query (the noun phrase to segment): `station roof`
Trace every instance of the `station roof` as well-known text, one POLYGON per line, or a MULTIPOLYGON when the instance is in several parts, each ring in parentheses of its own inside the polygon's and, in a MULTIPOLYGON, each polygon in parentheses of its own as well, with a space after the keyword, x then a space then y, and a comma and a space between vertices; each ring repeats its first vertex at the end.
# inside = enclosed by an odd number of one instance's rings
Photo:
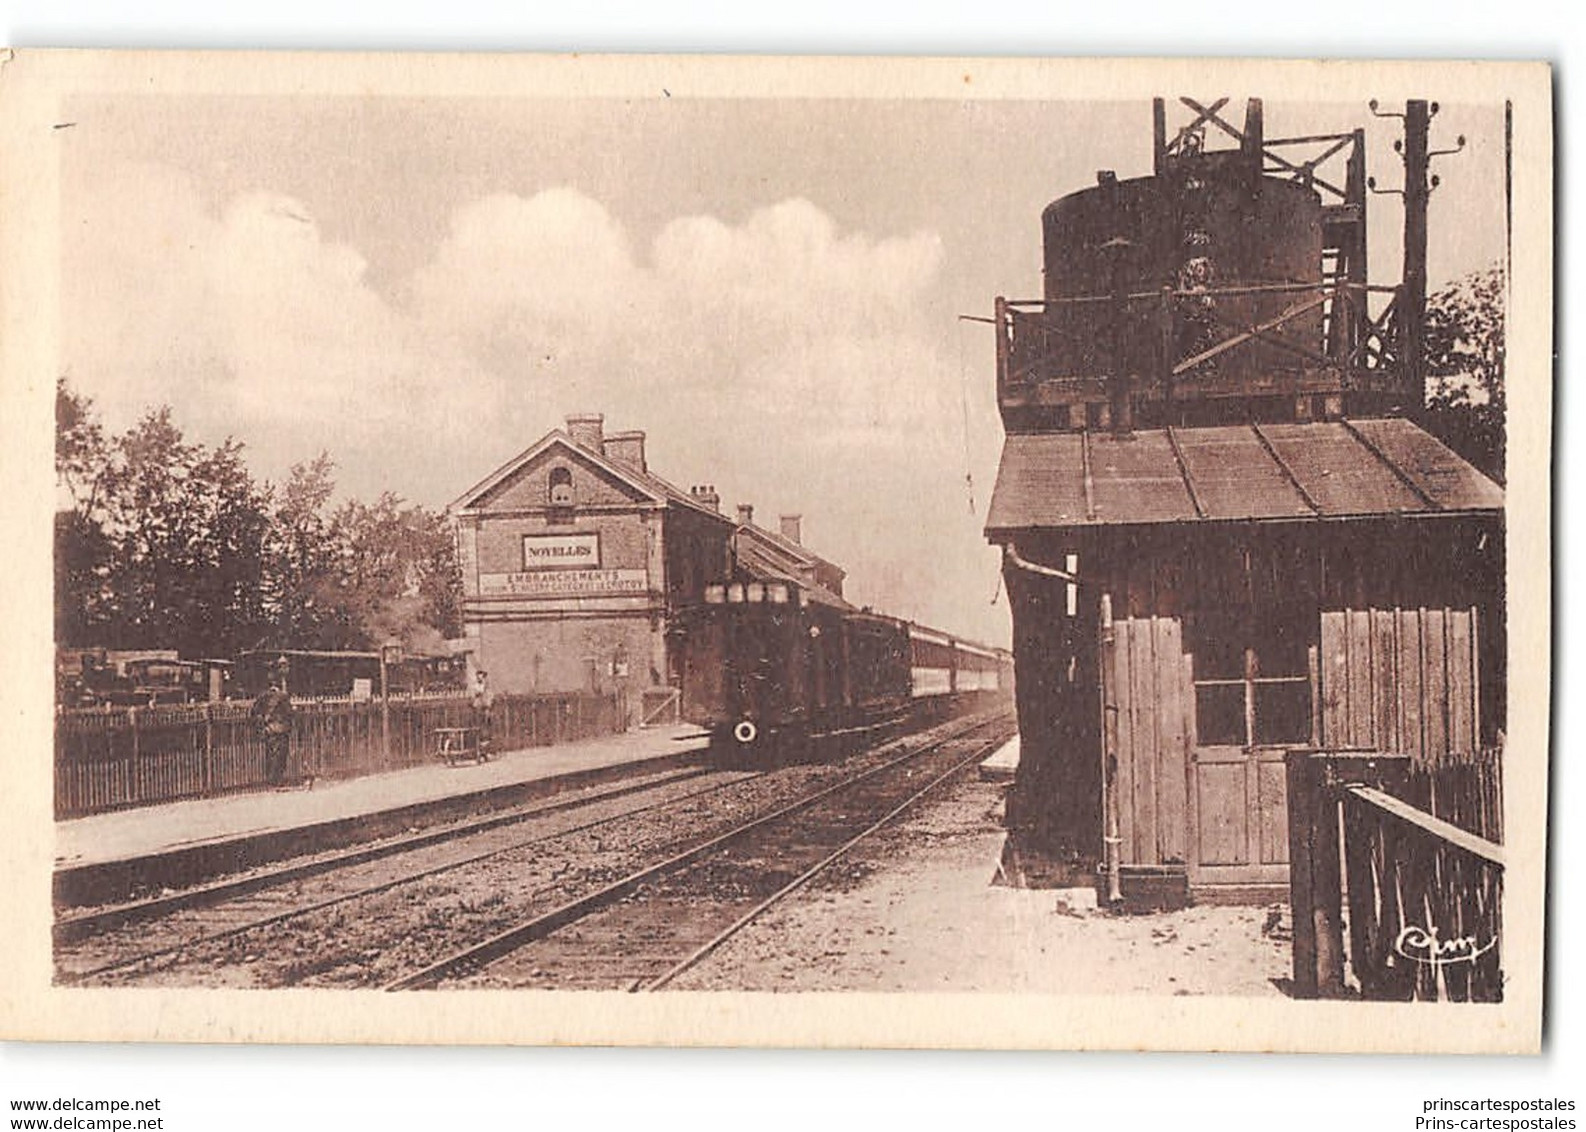
POLYGON ((471 512, 488 506, 490 498, 521 471, 553 449, 559 448, 598 468, 610 478, 626 485, 641 497, 653 503, 686 508, 723 523, 732 523, 731 519, 660 476, 612 460, 600 452, 577 442, 562 429, 555 429, 477 483, 448 505, 448 510, 457 513, 471 512))
POLYGON ((846 577, 846 571, 801 544, 756 524, 750 523, 738 525, 739 537, 736 544, 740 554, 753 553, 765 562, 780 564, 776 567, 796 577, 798 571, 805 569, 834 576, 839 582, 846 577))
POLYGON ((856 607, 820 584, 801 578, 786 568, 786 564, 767 554, 763 548, 749 541, 738 544, 736 552, 738 566, 757 580, 788 582, 802 589, 811 601, 847 611, 855 611, 856 607))
POLYGON ((1291 424, 1254 424, 1141 431, 1126 435, 1080 432, 1007 436, 986 526, 988 538, 1034 529, 1177 524, 1224 521, 1272 521, 1502 511, 1503 490, 1415 423, 1400 418, 1291 424))

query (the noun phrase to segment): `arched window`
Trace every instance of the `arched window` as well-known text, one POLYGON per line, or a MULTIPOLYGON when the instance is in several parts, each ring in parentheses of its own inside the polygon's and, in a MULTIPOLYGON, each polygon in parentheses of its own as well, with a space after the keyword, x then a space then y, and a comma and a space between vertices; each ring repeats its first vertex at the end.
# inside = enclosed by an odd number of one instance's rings
POLYGON ((549 478, 549 506, 559 508, 573 507, 574 503, 573 481, 570 469, 560 466, 551 470, 549 478))

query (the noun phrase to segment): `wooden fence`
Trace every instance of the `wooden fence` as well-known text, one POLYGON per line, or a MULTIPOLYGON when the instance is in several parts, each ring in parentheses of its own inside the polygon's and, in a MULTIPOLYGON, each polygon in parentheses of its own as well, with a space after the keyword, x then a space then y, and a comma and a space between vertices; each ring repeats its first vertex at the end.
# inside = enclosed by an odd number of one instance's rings
POLYGON ((1501 920, 1504 856, 1501 844, 1501 751, 1491 749, 1445 765, 1427 766, 1402 755, 1294 752, 1287 763, 1293 926, 1293 990, 1298 997, 1343 997, 1354 993, 1371 1000, 1496 1002, 1502 999, 1501 920))
MULTIPOLYGON (((55 812, 57 820, 116 809, 255 788, 266 784, 264 746, 244 700, 202 704, 69 710, 57 714, 55 729, 55 812)), ((435 728, 473 724, 473 708, 466 697, 421 695, 382 702, 341 699, 296 700, 289 777, 351 777, 422 764, 435 758, 435 728)), ((530 696, 496 696, 491 715, 491 735, 495 750, 547 745, 622 731, 625 716, 616 696, 568 693, 530 696)))

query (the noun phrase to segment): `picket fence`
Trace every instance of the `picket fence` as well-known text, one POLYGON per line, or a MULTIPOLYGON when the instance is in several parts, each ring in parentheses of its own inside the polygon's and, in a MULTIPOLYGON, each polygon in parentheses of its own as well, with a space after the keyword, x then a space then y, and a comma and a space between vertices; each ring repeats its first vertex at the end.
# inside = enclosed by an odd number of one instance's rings
MULTIPOLYGON (((119 809, 257 788, 266 784, 264 744, 251 718, 247 701, 62 710, 55 722, 55 815, 59 819, 119 809)), ((423 694, 388 700, 296 699, 289 777, 345 778, 418 765, 435 758, 436 728, 472 725, 475 711, 467 697, 423 694)), ((625 714, 615 694, 497 695, 491 711, 490 730, 496 750, 541 746, 614 733, 624 728, 625 714)))

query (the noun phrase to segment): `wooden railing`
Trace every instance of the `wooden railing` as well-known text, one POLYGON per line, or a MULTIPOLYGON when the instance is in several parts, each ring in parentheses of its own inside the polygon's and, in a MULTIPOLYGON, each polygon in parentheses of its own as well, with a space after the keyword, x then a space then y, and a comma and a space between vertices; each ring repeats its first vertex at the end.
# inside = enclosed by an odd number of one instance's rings
POLYGON ((1386 360, 1393 347, 1393 302, 1374 319, 1368 311, 1369 296, 1397 295, 1397 289, 1336 280, 1311 282, 1165 289, 1032 300, 997 299, 993 320, 997 337, 997 389, 1001 400, 1031 396, 1030 386, 1041 385, 1040 396, 1057 402, 1106 400, 1107 374, 1117 367, 1110 351, 1121 350, 1125 369, 1136 376, 1135 395, 1147 400, 1169 397, 1176 379, 1192 376, 1194 396, 1248 395, 1254 382, 1271 382, 1266 392, 1388 391, 1398 379, 1386 360), (1331 321, 1344 318, 1362 331, 1348 348, 1327 344, 1331 321), (1205 326, 1206 342, 1185 352, 1186 319, 1205 326), (1225 374, 1207 364, 1236 355, 1258 359, 1225 374), (1284 370, 1307 372, 1309 377, 1277 376, 1284 370), (1123 329, 1115 332, 1114 321, 1121 317, 1123 329))
MULTIPOLYGON (((203 704, 70 710, 57 713, 55 728, 55 812, 58 819, 111 810, 250 789, 266 784, 264 747, 245 700, 203 704)), ((469 699, 457 695, 394 697, 384 707, 379 700, 321 699, 295 701, 289 776, 345 778, 422 764, 435 758, 435 728, 474 724, 474 710, 469 699)), ((491 712, 491 738, 496 751, 549 744, 623 731, 626 719, 616 696, 578 693, 496 697, 491 712)))
POLYGON ((1501 756, 1494 750, 1446 767, 1414 768, 1405 755, 1296 752, 1288 756, 1288 778, 1293 926, 1293 992, 1300 997, 1361 997, 1374 1000, 1496 1002, 1502 999, 1501 916, 1505 852, 1492 836, 1501 833, 1501 756), (1434 804, 1465 819, 1458 825, 1429 809, 1434 804))
POLYGON ((641 710, 639 727, 647 727, 681 722, 681 690, 676 688, 645 689, 641 694, 641 710))

